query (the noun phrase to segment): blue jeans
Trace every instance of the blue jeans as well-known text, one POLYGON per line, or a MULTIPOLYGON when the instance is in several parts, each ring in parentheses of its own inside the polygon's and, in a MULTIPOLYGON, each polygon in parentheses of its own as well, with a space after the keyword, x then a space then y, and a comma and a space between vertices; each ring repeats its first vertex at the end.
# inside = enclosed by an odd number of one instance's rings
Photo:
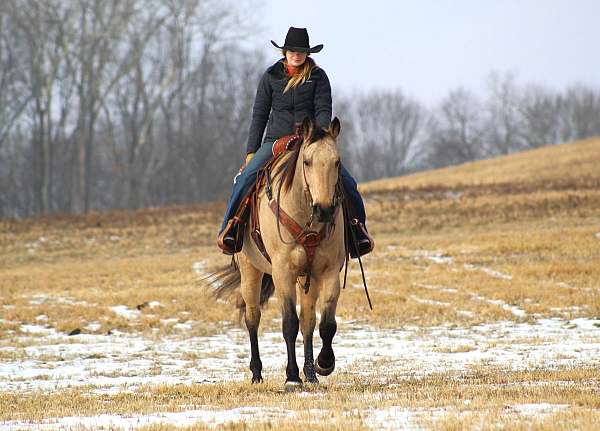
MULTIPOLYGON (((249 163, 238 176, 234 184, 231 196, 229 200, 220 232, 226 227, 228 220, 234 216, 235 212, 253 184, 255 183, 258 171, 269 160, 273 157, 272 150, 273 141, 267 141, 262 144, 249 163)), ((341 171, 341 177, 343 186, 348 197, 356 213, 357 218, 364 224, 366 216, 363 201, 357 189, 357 183, 342 164, 341 171)))

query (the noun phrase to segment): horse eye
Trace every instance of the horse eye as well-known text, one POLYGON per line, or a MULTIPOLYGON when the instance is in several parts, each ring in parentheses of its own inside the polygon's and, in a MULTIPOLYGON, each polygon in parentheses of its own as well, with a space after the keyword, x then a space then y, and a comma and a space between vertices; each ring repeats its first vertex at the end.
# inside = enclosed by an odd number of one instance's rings
POLYGON ((305 159, 304 164, 306 167, 310 167, 311 166, 311 162, 306 160, 305 159))

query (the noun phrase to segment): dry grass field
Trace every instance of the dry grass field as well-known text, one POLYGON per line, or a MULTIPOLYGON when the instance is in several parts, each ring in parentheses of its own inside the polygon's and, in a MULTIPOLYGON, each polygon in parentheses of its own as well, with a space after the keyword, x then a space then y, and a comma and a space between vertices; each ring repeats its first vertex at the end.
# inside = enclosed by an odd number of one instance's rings
MULTIPOLYGON (((173 428, 245 430, 464 429, 599 429, 600 409, 600 139, 591 139, 474 163, 360 185, 367 204, 369 226, 378 247, 364 260, 374 311, 368 311, 357 263, 353 262, 338 308, 338 331, 334 343, 338 365, 332 376, 319 378, 321 384, 290 393, 283 391, 285 351, 277 302, 273 298, 263 316, 259 338, 265 381, 262 385, 249 385, 249 345, 244 329, 237 326, 232 305, 212 300, 199 278, 228 261, 213 244, 224 205, 216 204, 75 216, 55 216, 18 221, 0 220, 0 429, 127 429, 164 430, 173 428)), ((303 358, 298 337, 299 364, 303 358)))

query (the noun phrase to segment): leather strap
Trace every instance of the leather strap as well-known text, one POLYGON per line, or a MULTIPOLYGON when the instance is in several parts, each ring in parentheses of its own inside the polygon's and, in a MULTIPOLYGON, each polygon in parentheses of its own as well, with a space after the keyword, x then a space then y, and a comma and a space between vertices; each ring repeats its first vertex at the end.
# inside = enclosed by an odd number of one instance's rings
MULTIPOLYGON (((327 233, 328 224, 324 224, 319 232, 312 230, 305 230, 291 217, 279 206, 277 201, 274 198, 269 204, 270 207, 273 213, 287 229, 293 237, 295 242, 303 247, 307 256, 307 261, 305 271, 307 279, 304 287, 306 293, 310 284, 310 274, 312 269, 312 265, 316 252, 317 248, 325 237, 327 233)), ((337 206, 335 211, 334 218, 337 214, 337 206)))

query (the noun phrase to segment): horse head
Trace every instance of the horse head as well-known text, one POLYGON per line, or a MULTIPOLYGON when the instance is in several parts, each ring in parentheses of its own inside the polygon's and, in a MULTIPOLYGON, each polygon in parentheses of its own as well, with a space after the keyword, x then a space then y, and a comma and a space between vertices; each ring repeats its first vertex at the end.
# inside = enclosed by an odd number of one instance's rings
POLYGON ((312 120, 307 118, 303 121, 301 129, 303 137, 303 149, 301 159, 305 189, 310 195, 313 214, 319 222, 332 222, 337 204, 337 186, 341 167, 340 156, 337 149, 337 138, 341 128, 339 119, 335 117, 327 129, 315 126, 312 120))

